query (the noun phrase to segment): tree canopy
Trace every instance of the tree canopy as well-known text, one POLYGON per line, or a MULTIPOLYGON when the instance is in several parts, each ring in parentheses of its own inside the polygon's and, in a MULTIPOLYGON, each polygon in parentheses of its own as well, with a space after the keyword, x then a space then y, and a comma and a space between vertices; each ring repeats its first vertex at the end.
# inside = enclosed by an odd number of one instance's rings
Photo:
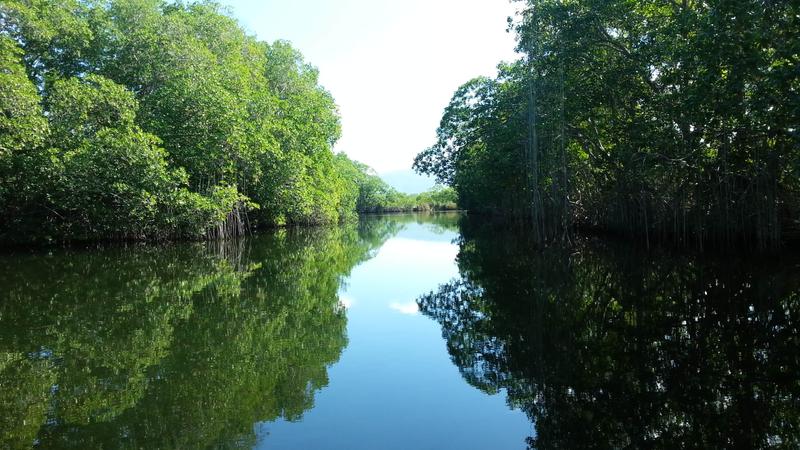
POLYGON ((0 235, 4 240, 125 239, 228 236, 242 233, 246 227, 328 223, 343 220, 376 204, 379 187, 372 178, 366 183, 368 169, 333 154, 331 148, 340 136, 339 114, 333 98, 318 82, 318 73, 289 42, 264 43, 250 35, 215 2, 172 3, 159 0, 4 0, 0 5, 0 201, 0 235))
POLYGON ((414 168, 456 188, 465 208, 529 218, 535 235, 543 242, 566 238, 575 227, 593 227, 651 240, 662 239, 693 247, 739 245, 764 249, 777 247, 800 230, 800 135, 797 128, 800 106, 800 27, 798 3, 754 0, 676 1, 662 0, 527 0, 519 18, 512 23, 523 59, 500 66, 497 78, 475 78, 458 89, 443 115, 435 145, 417 155, 414 168))

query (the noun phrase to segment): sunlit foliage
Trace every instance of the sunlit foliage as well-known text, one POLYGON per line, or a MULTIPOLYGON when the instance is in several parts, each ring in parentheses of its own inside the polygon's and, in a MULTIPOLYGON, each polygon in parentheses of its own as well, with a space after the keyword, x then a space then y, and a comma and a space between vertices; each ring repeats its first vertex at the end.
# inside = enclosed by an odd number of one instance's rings
POLYGON ((454 189, 440 185, 435 186, 429 190, 419 194, 407 194, 398 191, 381 179, 375 171, 366 165, 350 159, 345 155, 341 153, 336 156, 336 162, 342 176, 351 183, 355 184, 356 189, 351 190, 355 196, 355 208, 358 213, 400 212, 442 210, 454 210, 458 208, 458 196, 454 189))
POLYGON ((132 239, 186 237, 216 237, 242 233, 246 227, 334 222, 353 216, 356 185, 342 175, 330 149, 340 135, 339 115, 332 96, 318 84, 318 72, 287 42, 264 43, 251 36, 215 2, 169 3, 156 0, 114 0, 86 2, 75 0, 7 0, 0 3, 0 154, 0 233, 5 241, 99 238, 132 239))

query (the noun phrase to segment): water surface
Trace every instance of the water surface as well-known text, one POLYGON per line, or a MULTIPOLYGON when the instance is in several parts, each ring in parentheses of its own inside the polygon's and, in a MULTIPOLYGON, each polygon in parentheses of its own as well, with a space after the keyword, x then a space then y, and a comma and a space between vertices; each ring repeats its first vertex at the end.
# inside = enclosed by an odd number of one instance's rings
POLYGON ((0 448, 156 448, 362 449, 687 448, 797 448, 800 404, 798 307, 800 280, 797 260, 787 256, 764 259, 699 257, 580 238, 567 247, 538 248, 523 230, 450 214, 372 217, 343 227, 275 231, 234 243, 139 246, 17 253, 0 256, 0 448))

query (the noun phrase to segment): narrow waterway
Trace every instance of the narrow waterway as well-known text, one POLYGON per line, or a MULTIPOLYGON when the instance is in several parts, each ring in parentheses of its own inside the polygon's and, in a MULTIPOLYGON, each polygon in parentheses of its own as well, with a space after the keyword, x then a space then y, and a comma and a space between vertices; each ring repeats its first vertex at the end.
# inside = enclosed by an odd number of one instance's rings
POLYGON ((538 248, 526 232, 456 214, 372 216, 342 227, 279 230, 236 242, 121 246, 7 253, 0 256, 0 448, 106 449, 127 448, 387 449, 664 448, 798 448, 800 423, 800 265, 794 256, 712 258, 636 247, 602 240, 577 238, 569 247, 538 248))
POLYGON ((464 381, 450 357, 439 324, 420 313, 417 301, 419 297, 458 277, 456 258, 458 253, 456 215, 439 215, 435 220, 425 216, 417 216, 416 220, 394 216, 378 220, 402 221, 396 232, 377 251, 373 258, 356 267, 340 289, 339 299, 347 309, 347 333, 349 341, 339 361, 329 369, 329 386, 317 394, 314 407, 294 424, 283 420, 258 426, 259 448, 293 449, 308 448, 331 449, 521 449, 532 428, 523 412, 507 407, 505 395, 487 395, 464 381))

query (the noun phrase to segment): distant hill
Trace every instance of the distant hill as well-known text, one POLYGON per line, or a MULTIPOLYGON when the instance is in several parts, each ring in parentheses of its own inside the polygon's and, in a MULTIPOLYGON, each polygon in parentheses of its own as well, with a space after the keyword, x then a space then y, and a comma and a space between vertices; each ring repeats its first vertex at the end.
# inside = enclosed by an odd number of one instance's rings
POLYGON ((432 177, 418 175, 411 169, 405 170, 389 172, 379 174, 380 178, 398 191, 409 194, 417 194, 428 190, 435 185, 435 179, 432 177))

